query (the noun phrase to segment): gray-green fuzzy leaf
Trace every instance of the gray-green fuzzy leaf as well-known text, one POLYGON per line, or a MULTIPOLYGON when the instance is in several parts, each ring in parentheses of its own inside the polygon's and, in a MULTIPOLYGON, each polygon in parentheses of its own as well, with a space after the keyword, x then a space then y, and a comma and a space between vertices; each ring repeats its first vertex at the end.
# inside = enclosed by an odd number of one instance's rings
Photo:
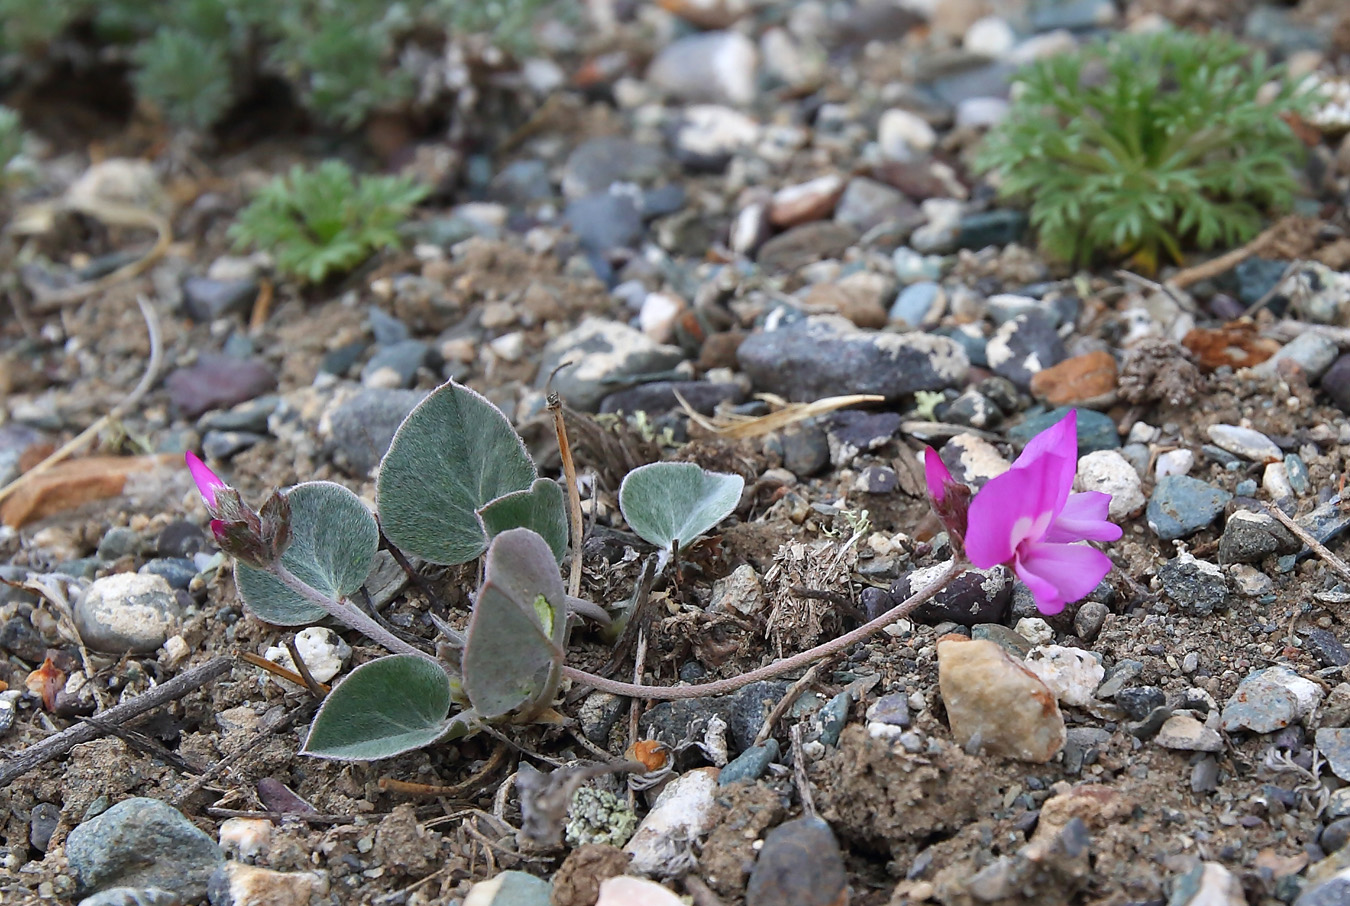
POLYGON ((467 727, 462 715, 446 719, 451 703, 451 678, 436 664, 414 655, 392 655, 361 665, 337 685, 325 699, 313 723, 303 751, 316 757, 360 761, 368 761, 390 757, 425 746, 467 727))
MULTIPOLYGON (((336 599, 356 591, 369 575, 378 548, 379 532, 375 519, 352 491, 332 482, 319 481, 299 484, 285 494, 291 508, 291 540, 280 562, 298 577, 325 595, 336 599)), ((299 626, 316 622, 326 616, 326 611, 304 599, 269 573, 239 562, 236 566, 236 583, 245 604, 254 615, 265 622, 285 626, 299 626)))
POLYGON ((489 720, 553 696, 566 639, 567 599, 552 551, 538 533, 518 527, 497 535, 488 551, 484 582, 475 601, 462 660, 464 691, 476 711, 489 720))
POLYGON ((557 562, 561 563, 566 554, 569 534, 563 491, 556 481, 542 478, 536 480, 528 490, 518 491, 500 497, 479 509, 478 513, 489 538, 493 538, 507 530, 520 527, 532 529, 547 542, 557 562))
POLYGON ((640 537, 664 551, 676 541, 682 548, 714 527, 736 508, 745 482, 739 475, 707 471, 693 463, 659 462, 640 467, 628 473, 621 484, 619 496, 620 509, 629 525, 640 537))
POLYGON ((430 394, 402 423, 381 465, 377 490, 378 506, 385 535, 402 550, 437 564, 452 565, 470 561, 484 552, 488 538, 476 511, 502 496, 530 488, 537 474, 524 446, 504 415, 483 396, 450 382, 430 394))

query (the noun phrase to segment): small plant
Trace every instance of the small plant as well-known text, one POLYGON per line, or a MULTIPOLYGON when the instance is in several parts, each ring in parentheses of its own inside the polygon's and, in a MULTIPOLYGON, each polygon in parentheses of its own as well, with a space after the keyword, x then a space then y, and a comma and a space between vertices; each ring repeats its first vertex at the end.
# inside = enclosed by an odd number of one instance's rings
POLYGON ((1184 243, 1203 249, 1245 241, 1259 230, 1263 213, 1288 207, 1297 188, 1294 167, 1301 150, 1297 138, 1281 117, 1307 108, 1309 97, 1257 54, 1218 32, 1204 37, 1179 31, 1125 36, 1034 63, 1019 76, 1020 88, 1008 119, 988 135, 976 158, 976 169, 998 174, 1000 195, 1030 201, 1032 221, 1044 250, 1065 262, 1084 264, 1097 256, 1130 257, 1151 270, 1163 255, 1179 262, 1184 243), (1263 97, 1264 87, 1281 79, 1274 97, 1263 97))
POLYGON ((19 114, 8 107, 0 106, 0 190, 6 188, 14 177, 13 166, 24 150, 25 136, 19 114))
MULTIPOLYGON (((1073 542, 1119 538, 1120 529, 1104 520, 1109 494, 1069 494, 1076 466, 1076 425, 1074 413, 1032 441, 1007 475, 993 480, 972 498, 929 451, 927 478, 934 507, 947 524, 958 554, 936 580, 862 627, 812 649, 730 679, 695 686, 655 687, 616 682, 565 665, 569 635, 576 618, 609 619, 603 607, 566 594, 558 566, 568 539, 561 492, 538 472, 504 415, 481 396, 451 382, 432 393, 403 423, 381 465, 376 495, 388 540, 433 563, 465 563, 486 552, 467 630, 462 633, 433 617, 443 637, 435 657, 399 638, 349 600, 373 565, 381 531, 374 517, 351 491, 329 482, 307 482, 271 496, 257 513, 191 452, 186 460, 212 518, 211 529, 222 549, 238 558, 237 585, 250 612, 268 622, 292 627, 331 617, 394 652, 355 668, 322 702, 303 749, 316 757, 363 761, 385 758, 504 722, 559 722, 553 706, 561 680, 567 677, 606 692, 660 700, 687 699, 724 694, 844 650, 903 617, 938 592, 968 564, 960 553, 962 537, 975 564, 1009 563, 1028 584, 1041 608, 1050 613, 1095 587, 1111 564, 1104 554, 1073 542)), ((620 489, 621 509, 633 530, 660 549, 659 562, 716 526, 738 504, 744 481, 688 463, 655 463, 629 472, 620 489)))
POLYGON ((312 283, 320 283, 330 275, 351 270, 377 250, 400 244, 398 229, 428 191, 409 177, 355 175, 345 163, 331 159, 310 172, 296 165, 286 177, 277 177, 261 189, 229 231, 238 246, 255 246, 273 254, 279 272, 312 283))

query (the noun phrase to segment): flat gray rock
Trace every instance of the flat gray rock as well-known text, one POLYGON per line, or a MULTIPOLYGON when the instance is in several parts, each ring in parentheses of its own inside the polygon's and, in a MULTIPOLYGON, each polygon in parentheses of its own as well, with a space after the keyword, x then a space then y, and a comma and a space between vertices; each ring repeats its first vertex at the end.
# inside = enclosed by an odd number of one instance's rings
POLYGON ((137 797, 120 802, 72 830, 65 843, 65 854, 70 869, 82 891, 93 892, 113 887, 158 888, 175 892, 186 902, 205 899, 209 877, 224 858, 213 839, 195 826, 176 809, 159 800, 137 797))

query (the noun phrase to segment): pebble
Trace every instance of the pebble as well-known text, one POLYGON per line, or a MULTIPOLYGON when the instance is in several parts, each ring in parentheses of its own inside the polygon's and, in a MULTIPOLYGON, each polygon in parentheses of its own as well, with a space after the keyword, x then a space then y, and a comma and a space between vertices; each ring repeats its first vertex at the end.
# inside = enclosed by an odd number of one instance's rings
POLYGON ((1257 563, 1272 554, 1283 554, 1296 552, 1301 546, 1293 535, 1270 515, 1246 509, 1233 510, 1226 520, 1223 533, 1220 538, 1218 551, 1220 563, 1257 563))
POLYGON ((679 877, 695 866, 689 847, 690 842, 708 832, 713 826, 716 816, 715 796, 719 769, 706 767, 689 771, 670 782, 661 792, 624 850, 632 856, 630 867, 635 872, 655 877, 679 877))
POLYGON ((1109 519, 1119 522, 1136 514, 1145 506, 1146 499, 1143 493, 1140 475, 1128 461, 1116 450, 1102 450, 1089 453, 1080 458, 1075 485, 1077 490, 1087 492, 1103 492, 1111 495, 1108 511, 1109 519))
POLYGON ((268 849, 273 835, 273 825, 270 820, 262 818, 253 818, 231 817, 222 822, 219 832, 219 846, 228 858, 235 858, 251 863, 268 849))
POLYGON ((677 392, 694 411, 711 416, 721 402, 742 403, 745 398, 744 390, 736 383, 715 383, 704 381, 655 381, 609 394, 602 399, 599 409, 601 413, 621 412, 634 413, 641 411, 654 415, 680 410, 681 405, 677 392))
POLYGON ((1289 480, 1287 471, 1283 462, 1272 462, 1267 464, 1263 472, 1262 487, 1270 498, 1275 501, 1282 501, 1292 498, 1294 494, 1293 488, 1289 480))
POLYGON ((1157 481, 1147 507, 1147 519, 1150 529, 1162 540, 1167 541, 1185 538, 1209 526, 1223 510, 1233 495, 1198 479, 1178 475, 1163 477, 1157 481))
POLYGON ((1170 475, 1187 475, 1194 465, 1194 454, 1191 450, 1183 448, 1164 452, 1158 455, 1155 466, 1155 478, 1160 479, 1170 475))
POLYGON ((1095 693, 1104 678, 1105 670, 1097 659, 1083 649, 1052 645, 1042 645, 1032 650, 1023 663, 1026 668, 1040 678, 1061 704, 1077 707, 1087 707, 1095 698, 1095 693))
POLYGON ((939 639, 937 646, 940 689, 954 737, 960 746, 981 747, 991 755, 1005 756, 1036 763, 1047 762, 1059 752, 1065 741, 1065 725, 1054 695, 1041 680, 1012 658, 996 643, 949 635, 939 639))
POLYGON ((921 203, 921 210, 927 219, 926 223, 911 234, 909 241, 911 246, 917 251, 925 255, 936 254, 946 254, 955 251, 965 207, 964 203, 958 200, 946 198, 931 198, 921 203))
POLYGON ((1307 885, 1294 901, 1293 906, 1345 906, 1350 903, 1350 869, 1344 869, 1328 878, 1321 878, 1307 885))
POLYGON ((552 386, 572 406, 583 411, 595 411, 604 397, 615 391, 615 384, 636 376, 669 370, 684 360, 684 353, 677 347, 655 343, 639 331, 618 322, 588 317, 577 327, 557 337, 545 347, 539 372, 541 384, 552 375, 552 386), (571 360, 574 364, 556 371, 559 364, 571 360))
POLYGON ((1343 412, 1350 413, 1350 352, 1340 356, 1323 375, 1319 385, 1343 412))
POLYGON ((408 388, 414 383, 419 370, 425 365, 434 365, 431 346, 420 340, 408 339, 380 347, 366 363, 361 372, 361 383, 368 388, 389 389, 408 388))
POLYGON ((941 315, 943 297, 941 285, 932 281, 919 281, 903 287, 889 309, 888 320, 916 328, 924 326, 941 315))
POLYGON ((1117 367, 1114 357, 1103 349, 1072 357, 1037 372, 1030 379, 1029 389, 1033 395, 1053 406, 1081 403, 1088 405, 1110 399, 1117 386, 1117 367))
POLYGON ((780 228, 786 228, 830 216, 843 192, 845 184, 843 178, 837 174, 829 174, 802 183, 785 186, 773 194, 770 203, 768 213, 770 224, 780 228))
POLYGON ((1097 638, 1110 612, 1106 604, 1090 600, 1083 603, 1079 608, 1073 619, 1073 626, 1075 634, 1086 643, 1091 643, 1097 638))
MULTIPOLYGON (((1002 621, 1008 612, 1014 583, 1011 572, 1001 565, 987 571, 975 569, 964 570, 931 599, 913 612, 913 620, 929 625, 951 622, 970 627, 983 623, 997 623, 1002 621)), ((880 595, 868 595, 880 589, 864 590, 863 605, 869 618, 878 616, 930 583, 947 568, 947 563, 917 569, 897 580, 888 591, 880 595)))
POLYGON ((1350 818, 1342 818, 1331 822, 1324 827, 1319 835, 1318 842, 1324 852, 1330 854, 1342 849, 1350 838, 1350 818))
POLYGON ((848 900, 848 877, 839 843, 829 825, 819 817, 805 816, 782 823, 766 835, 751 873, 745 895, 745 906, 833 906, 848 900))
POLYGON ((1218 862, 1201 862, 1190 871, 1174 880, 1168 906, 1247 906, 1248 901, 1239 878, 1218 862))
POLYGON ((1321 727, 1316 730, 1314 737, 1316 747, 1325 759, 1332 772, 1342 780, 1350 780, 1350 729, 1342 728, 1321 727))
MULTIPOLYGON (((294 644, 312 677, 320 683, 327 683, 338 675, 352 651, 349 645, 330 629, 323 627, 308 627, 294 636, 294 644)), ((298 672, 289 650, 283 646, 271 646, 263 653, 266 659, 292 672, 298 672)), ((288 682, 273 675, 273 680, 285 687, 288 682)))
POLYGON ((997 59, 1006 56, 1016 43, 1016 35, 1011 25, 1004 19, 998 16, 987 16, 977 20, 967 28, 963 37, 963 46, 966 51, 993 59, 997 59))
POLYGON ((883 224, 890 224, 896 233, 906 235, 925 221, 918 207, 903 193, 887 184, 865 177, 858 176, 850 179, 838 201, 834 214, 835 220, 856 230, 860 233, 865 233, 883 224))
POLYGON ((785 694, 789 684, 785 681, 765 680, 750 684, 730 696, 730 706, 727 718, 729 741, 735 751, 742 751, 752 744, 767 717, 785 694))
POLYGON ((74 623, 83 643, 91 649, 112 654, 149 654, 157 650, 174 630, 180 618, 179 607, 171 585, 160 576, 134 573, 123 573, 96 579, 77 599, 73 609, 74 623))
POLYGON ((1252 672, 1242 680, 1235 692, 1225 705, 1221 715, 1221 728, 1228 732, 1243 729, 1258 733, 1271 733, 1297 722, 1313 712, 1324 695, 1320 686, 1302 677, 1289 667, 1278 665, 1252 672))
POLYGON ((584 248, 596 254, 603 254, 614 249, 623 249, 635 246, 645 230, 638 199, 626 191, 604 191, 569 201, 564 212, 564 219, 584 248))
POLYGON ((285 872, 270 870, 235 861, 226 861, 217 867, 209 882, 208 895, 211 906, 309 906, 311 896, 327 894, 328 880, 321 874, 314 872, 285 872))
POLYGON ((743 563, 729 575, 714 583, 708 610, 715 613, 734 613, 744 616, 754 615, 764 604, 765 599, 763 587, 753 566, 743 563))
POLYGON ((1167 718, 1157 733, 1155 740, 1158 744, 1166 748, 1185 751, 1214 752, 1224 751, 1224 740, 1217 731, 1206 726, 1198 719, 1187 713, 1176 713, 1167 718))
POLYGON ((674 134, 673 145, 676 157, 692 169, 713 172, 721 172, 734 154, 754 146, 760 140, 761 128, 758 122, 741 112, 726 106, 711 104, 690 105, 682 111, 681 120, 674 134))
POLYGON ((971 627, 971 638, 975 640, 993 642, 1011 654, 1020 661, 1026 657, 1034 647, 1034 643, 1008 626, 997 623, 982 623, 971 627))
POLYGON ((756 259, 761 268, 768 273, 791 272, 823 260, 838 258, 850 248, 858 237, 857 231, 845 224, 822 220, 803 224, 792 228, 764 242, 760 247, 756 259))
POLYGON ((203 899, 207 895, 208 880, 224 859, 215 842, 174 808, 159 800, 137 797, 120 802, 74 828, 66 839, 64 849, 67 862, 80 887, 90 892, 117 886, 163 888, 191 901, 203 899))
MULTIPOLYGON (((600 882, 595 906, 683 906, 684 901, 668 889, 649 880, 622 875, 607 878, 600 882)), ((502 904, 502 906, 513 906, 514 900, 512 904, 502 904)))
POLYGON ((763 743, 748 748, 721 769, 718 780, 719 787, 741 782, 752 782, 763 776, 769 765, 779 758, 780 751, 779 744, 775 739, 769 738, 763 743))
POLYGON ((782 435, 782 448, 785 467, 799 477, 809 477, 820 471, 829 461, 829 445, 826 433, 823 429, 813 424, 799 424, 782 435))
POLYGON ((897 278, 903 284, 924 281, 936 281, 941 274, 944 260, 941 256, 921 254, 906 246, 900 246, 892 253, 891 262, 897 278))
POLYGON ((1166 701, 1165 693, 1157 687, 1151 686, 1138 686, 1121 689, 1114 694, 1114 700, 1125 712, 1128 717, 1133 720, 1142 720, 1155 710, 1162 707, 1166 701))
POLYGON ((646 72, 646 81, 653 87, 681 101, 698 103, 703 102, 736 106, 749 105, 756 97, 756 80, 759 61, 757 48, 750 39, 736 31, 712 31, 680 38, 664 46, 652 61, 646 72))
POLYGON ((1045 368, 1055 365, 1065 358, 1065 348, 1049 317, 1039 310, 1032 310, 1017 316, 998 328, 988 342, 987 354, 990 367, 996 373, 1011 380, 1020 390, 1030 389, 1031 377, 1045 368))
MULTIPOLYGON (((961 100, 956 106, 955 115, 955 125, 957 129, 988 129, 998 125, 1007 119, 1011 112, 1011 104, 1003 98, 987 98, 974 97, 961 100)), ((963 247, 980 248, 974 244, 966 245, 973 237, 969 236, 964 240, 958 238, 958 244, 963 247)), ((1020 233, 1025 231, 1026 222, 1019 219, 1016 223, 1020 233)))
POLYGON ((671 164, 665 152, 658 146, 616 136, 594 138, 580 144, 571 153, 564 164, 561 185, 564 195, 570 200, 608 191, 614 182, 632 183, 642 186, 657 182, 670 172, 671 164))
POLYGON ((496 201, 517 206, 548 200, 553 196, 553 186, 548 174, 548 166, 544 161, 535 159, 523 159, 506 164, 493 178, 488 189, 488 197, 496 201))
POLYGON ((202 353, 194 365, 174 370, 164 382, 172 405, 186 417, 192 420, 212 409, 226 409, 274 390, 277 384, 275 376, 260 359, 243 359, 212 353, 202 353))
POLYGON ((925 119, 911 111, 899 108, 892 108, 882 113, 878 121, 877 142, 883 156, 891 160, 911 161, 931 151, 937 143, 937 133, 925 119))
MULTIPOLYGON (((1078 408, 1077 413, 1078 437, 1078 456, 1101 450, 1120 449, 1120 439, 1114 423, 1106 414, 1088 409, 1078 408)), ((1060 407, 1038 415, 1028 416, 1007 431, 1008 440, 1023 444, 1059 421, 1070 411, 1069 407, 1060 407)))
POLYGON ((230 409, 210 411, 197 420, 197 428, 201 431, 242 431, 257 434, 267 434, 270 417, 276 412, 281 402, 280 396, 269 394, 252 400, 246 401, 230 409))
POLYGON ((422 391, 382 388, 365 388, 348 395, 339 395, 326 409, 319 420, 318 433, 326 442, 329 454, 335 464, 353 476, 365 477, 377 466, 390 445, 394 434, 407 416, 427 395, 422 391))
POLYGON ((203 436, 201 445, 203 454, 206 459, 222 462, 228 461, 240 453, 266 440, 267 435, 242 431, 208 431, 203 436))
POLYGON ((98 544, 97 554, 100 559, 107 561, 113 561, 125 556, 139 553, 143 546, 143 540, 138 532, 127 527, 118 526, 108 530, 98 544))
POLYGON ((1343 667, 1350 664, 1350 653, 1330 630, 1313 627, 1300 630, 1305 642, 1304 647, 1311 652, 1323 667, 1343 667))
POLYGON ((488 880, 474 883, 462 902, 462 906, 550 906, 550 886, 547 881, 522 871, 507 870, 488 880))
POLYGON ((940 420, 950 423, 983 429, 995 427, 1003 421, 1004 414, 1000 407, 986 396, 973 388, 969 388, 949 403, 939 405, 937 411, 940 420))
POLYGON ((198 575, 199 571, 194 560, 186 558, 155 558, 144 563, 137 572, 141 574, 158 576, 164 579, 174 590, 188 590, 193 579, 198 575))
POLYGON ((1267 463, 1280 462, 1285 454, 1269 437, 1255 430, 1234 425, 1218 424, 1209 426, 1206 432, 1213 443, 1224 450, 1254 462, 1267 463))
POLYGON ((209 323, 217 319, 248 312, 258 294, 259 284, 252 279, 218 280, 207 277, 190 277, 183 283, 183 312, 198 323, 209 323))
POLYGON ((961 346, 949 339, 922 333, 896 334, 864 332, 837 315, 812 316, 776 330, 758 331, 747 338, 738 349, 739 364, 759 388, 796 401, 813 401, 824 397, 855 393, 879 393, 894 402, 919 390, 937 390, 963 383, 969 370, 969 360, 961 346))
POLYGON ((109 888, 79 900, 78 906, 181 906, 182 901, 177 893, 157 887, 141 888, 120 886, 109 888))
MULTIPOLYGON (((959 218, 954 244, 956 248, 978 250, 991 246, 1001 246, 1019 242, 1025 237, 1029 224, 1028 216, 1024 212, 1011 209, 996 209, 989 211, 966 213, 959 218)), ((980 99, 988 102, 995 99, 980 99)))
POLYGON ((1176 604, 1183 614, 1200 617, 1208 616, 1217 609, 1223 609, 1228 605, 1229 593, 1226 578, 1221 567, 1208 561, 1198 559, 1188 552, 1183 552, 1157 569, 1157 574, 1165 595, 1176 604))
POLYGON ((1338 357, 1339 349, 1335 341, 1318 333, 1308 332, 1298 336, 1284 346, 1269 359, 1255 367, 1256 372, 1264 374, 1278 374, 1282 363, 1288 362, 1297 365, 1307 381, 1311 384, 1322 378, 1338 357))

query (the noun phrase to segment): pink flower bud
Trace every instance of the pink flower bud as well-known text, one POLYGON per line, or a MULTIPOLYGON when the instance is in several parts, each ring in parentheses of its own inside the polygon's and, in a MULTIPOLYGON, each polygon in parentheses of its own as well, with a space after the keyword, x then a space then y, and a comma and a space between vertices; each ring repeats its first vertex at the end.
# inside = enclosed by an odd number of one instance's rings
POLYGON ((218 490, 226 488, 227 484, 217 475, 192 451, 186 451, 185 460, 205 504, 209 510, 214 510, 216 506, 216 494, 218 490))

